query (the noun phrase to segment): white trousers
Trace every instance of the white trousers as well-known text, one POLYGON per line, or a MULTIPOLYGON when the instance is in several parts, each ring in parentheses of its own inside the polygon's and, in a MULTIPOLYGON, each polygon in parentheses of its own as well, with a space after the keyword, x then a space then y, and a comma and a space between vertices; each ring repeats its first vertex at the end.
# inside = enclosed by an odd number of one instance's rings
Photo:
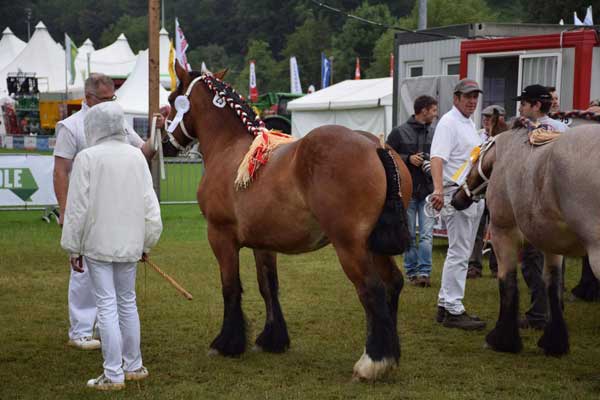
MULTIPOLYGON (((438 297, 438 305, 443 307, 450 313, 456 315, 461 314, 466 310, 462 302, 464 297, 467 273, 468 269, 468 263, 474 244, 478 227, 484 208, 484 201, 479 201, 463 211, 457 211, 453 214, 443 218, 447 228, 449 246, 443 268, 441 285, 438 297)), ((454 191, 445 195, 445 202, 449 202, 454 191)))
POLYGON ((140 324, 136 301, 135 284, 137 263, 102 262, 85 257, 95 291, 98 314, 98 322, 102 344, 104 375, 114 382, 124 382, 124 371, 133 371, 139 369, 142 365, 142 360, 140 348, 140 324))
POLYGON ((85 259, 84 260, 84 273, 74 272, 69 265, 70 275, 68 293, 68 307, 70 324, 69 333, 69 338, 73 340, 83 337, 91 337, 93 333, 93 327, 96 317, 96 300, 92 284, 85 259))

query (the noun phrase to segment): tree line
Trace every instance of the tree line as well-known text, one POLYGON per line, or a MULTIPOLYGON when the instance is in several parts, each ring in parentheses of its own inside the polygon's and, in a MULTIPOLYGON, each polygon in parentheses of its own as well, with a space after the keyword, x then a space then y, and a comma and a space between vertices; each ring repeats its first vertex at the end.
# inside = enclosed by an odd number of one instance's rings
MULTIPOLYGON (((164 0, 165 27, 172 37, 174 29, 174 20, 177 16, 190 46, 187 53, 189 63, 198 70, 203 60, 210 70, 229 69, 227 79, 243 94, 248 88, 249 60, 256 60, 257 85, 260 91, 289 91, 289 56, 297 56, 303 90, 313 83, 317 88, 320 80, 320 62, 321 52, 334 57, 334 78, 336 82, 353 77, 356 56, 360 58, 362 77, 367 78, 385 77, 389 75, 389 54, 393 51, 394 29, 362 23, 358 20, 345 17, 347 13, 387 26, 416 30, 418 15, 418 0, 319 0, 343 13, 322 7, 313 0, 164 0)), ((0 29, 9 26, 17 36, 27 40, 27 14, 29 9, 31 33, 39 20, 44 21, 55 41, 62 42, 65 31, 80 46, 87 37, 92 40, 96 49, 109 45, 121 33, 125 33, 134 52, 147 48, 147 0, 27 0, 16 2, 0 0, 2 12, 0 16, 0 29)), ((572 23, 573 10, 582 16, 588 4, 600 2, 596 0, 574 0, 567 2, 555 0, 428 0, 428 27, 474 22, 515 22, 556 23, 562 18, 568 23, 572 23)), ((595 8, 595 19, 600 22, 600 3, 595 8)))

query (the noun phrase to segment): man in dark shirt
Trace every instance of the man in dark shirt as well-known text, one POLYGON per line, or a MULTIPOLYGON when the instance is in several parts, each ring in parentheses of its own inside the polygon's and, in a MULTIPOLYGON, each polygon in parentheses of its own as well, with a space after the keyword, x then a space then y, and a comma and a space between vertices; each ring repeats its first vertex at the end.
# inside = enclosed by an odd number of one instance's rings
POLYGON ((392 130, 388 138, 387 142, 401 157, 408 167, 413 181, 413 193, 407 211, 409 228, 411 236, 410 247, 404 255, 404 268, 410 283, 416 286, 429 287, 432 261, 432 235, 434 219, 425 215, 424 208, 426 203, 425 199, 433 190, 429 161, 429 154, 434 131, 431 127, 431 123, 437 116, 438 109, 436 100, 429 96, 419 96, 414 103, 414 114, 407 122, 392 130), (416 242, 416 225, 417 217, 419 228, 419 243, 416 242))

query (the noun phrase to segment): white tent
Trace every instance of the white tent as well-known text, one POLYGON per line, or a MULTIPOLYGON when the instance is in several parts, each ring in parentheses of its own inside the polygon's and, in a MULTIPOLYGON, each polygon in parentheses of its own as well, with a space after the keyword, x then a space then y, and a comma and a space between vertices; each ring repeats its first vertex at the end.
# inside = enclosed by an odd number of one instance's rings
POLYGON ((7 27, 3 32, 2 38, 0 41, 0 71, 7 65, 15 59, 18 55, 25 47, 26 43, 13 34, 10 28, 7 27))
POLYGON ((90 60, 90 64, 91 72, 103 73, 113 78, 119 78, 124 79, 131 73, 136 63, 136 57, 131 48, 124 34, 121 34, 114 43, 108 46, 91 53, 90 60))
MULTIPOLYGON (((35 31, 30 40, 25 47, 14 60, 4 67, 0 72, 0 96, 7 94, 6 81, 7 73, 35 73, 38 80, 38 88, 40 92, 65 92, 65 53, 63 48, 53 40, 44 24, 40 21, 36 26, 35 31)), ((83 86, 83 82, 79 76, 75 81, 74 85, 69 86, 69 90, 80 90, 83 86)))
POLYGON ((166 89, 171 89, 171 82, 168 67, 170 46, 170 42, 168 32, 165 28, 160 29, 159 46, 159 54, 160 82, 166 89))
POLYGON ((367 131, 376 134, 388 134, 392 127, 393 78, 378 78, 380 79, 347 80, 289 102, 286 108, 292 112, 292 135, 296 137, 302 137, 315 128, 323 125, 334 124, 345 126, 351 129, 367 131))
POLYGON ((92 42, 88 37, 84 42, 78 49, 77 55, 75 59, 75 65, 78 76, 79 75, 85 80, 89 76, 88 67, 88 56, 86 55, 93 53, 95 50, 92 42))
MULTIPOLYGON (((133 117, 148 117, 148 108, 149 100, 148 96, 149 86, 149 61, 148 50, 139 51, 136 64, 128 79, 124 83, 116 92, 117 101, 123 108, 127 119, 131 126, 133 126, 133 117)), ((169 93, 161 86, 159 86, 159 106, 167 105, 169 93)))

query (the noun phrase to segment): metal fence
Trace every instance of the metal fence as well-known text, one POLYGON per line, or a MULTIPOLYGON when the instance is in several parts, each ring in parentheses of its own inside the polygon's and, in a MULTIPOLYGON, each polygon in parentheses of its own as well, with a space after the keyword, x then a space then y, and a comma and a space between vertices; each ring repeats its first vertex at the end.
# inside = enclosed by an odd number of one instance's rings
POLYGON ((166 179, 160 181, 159 200, 161 204, 191 204, 197 202, 196 195, 199 183, 203 173, 204 167, 201 159, 179 158, 165 158, 165 165, 166 179))

